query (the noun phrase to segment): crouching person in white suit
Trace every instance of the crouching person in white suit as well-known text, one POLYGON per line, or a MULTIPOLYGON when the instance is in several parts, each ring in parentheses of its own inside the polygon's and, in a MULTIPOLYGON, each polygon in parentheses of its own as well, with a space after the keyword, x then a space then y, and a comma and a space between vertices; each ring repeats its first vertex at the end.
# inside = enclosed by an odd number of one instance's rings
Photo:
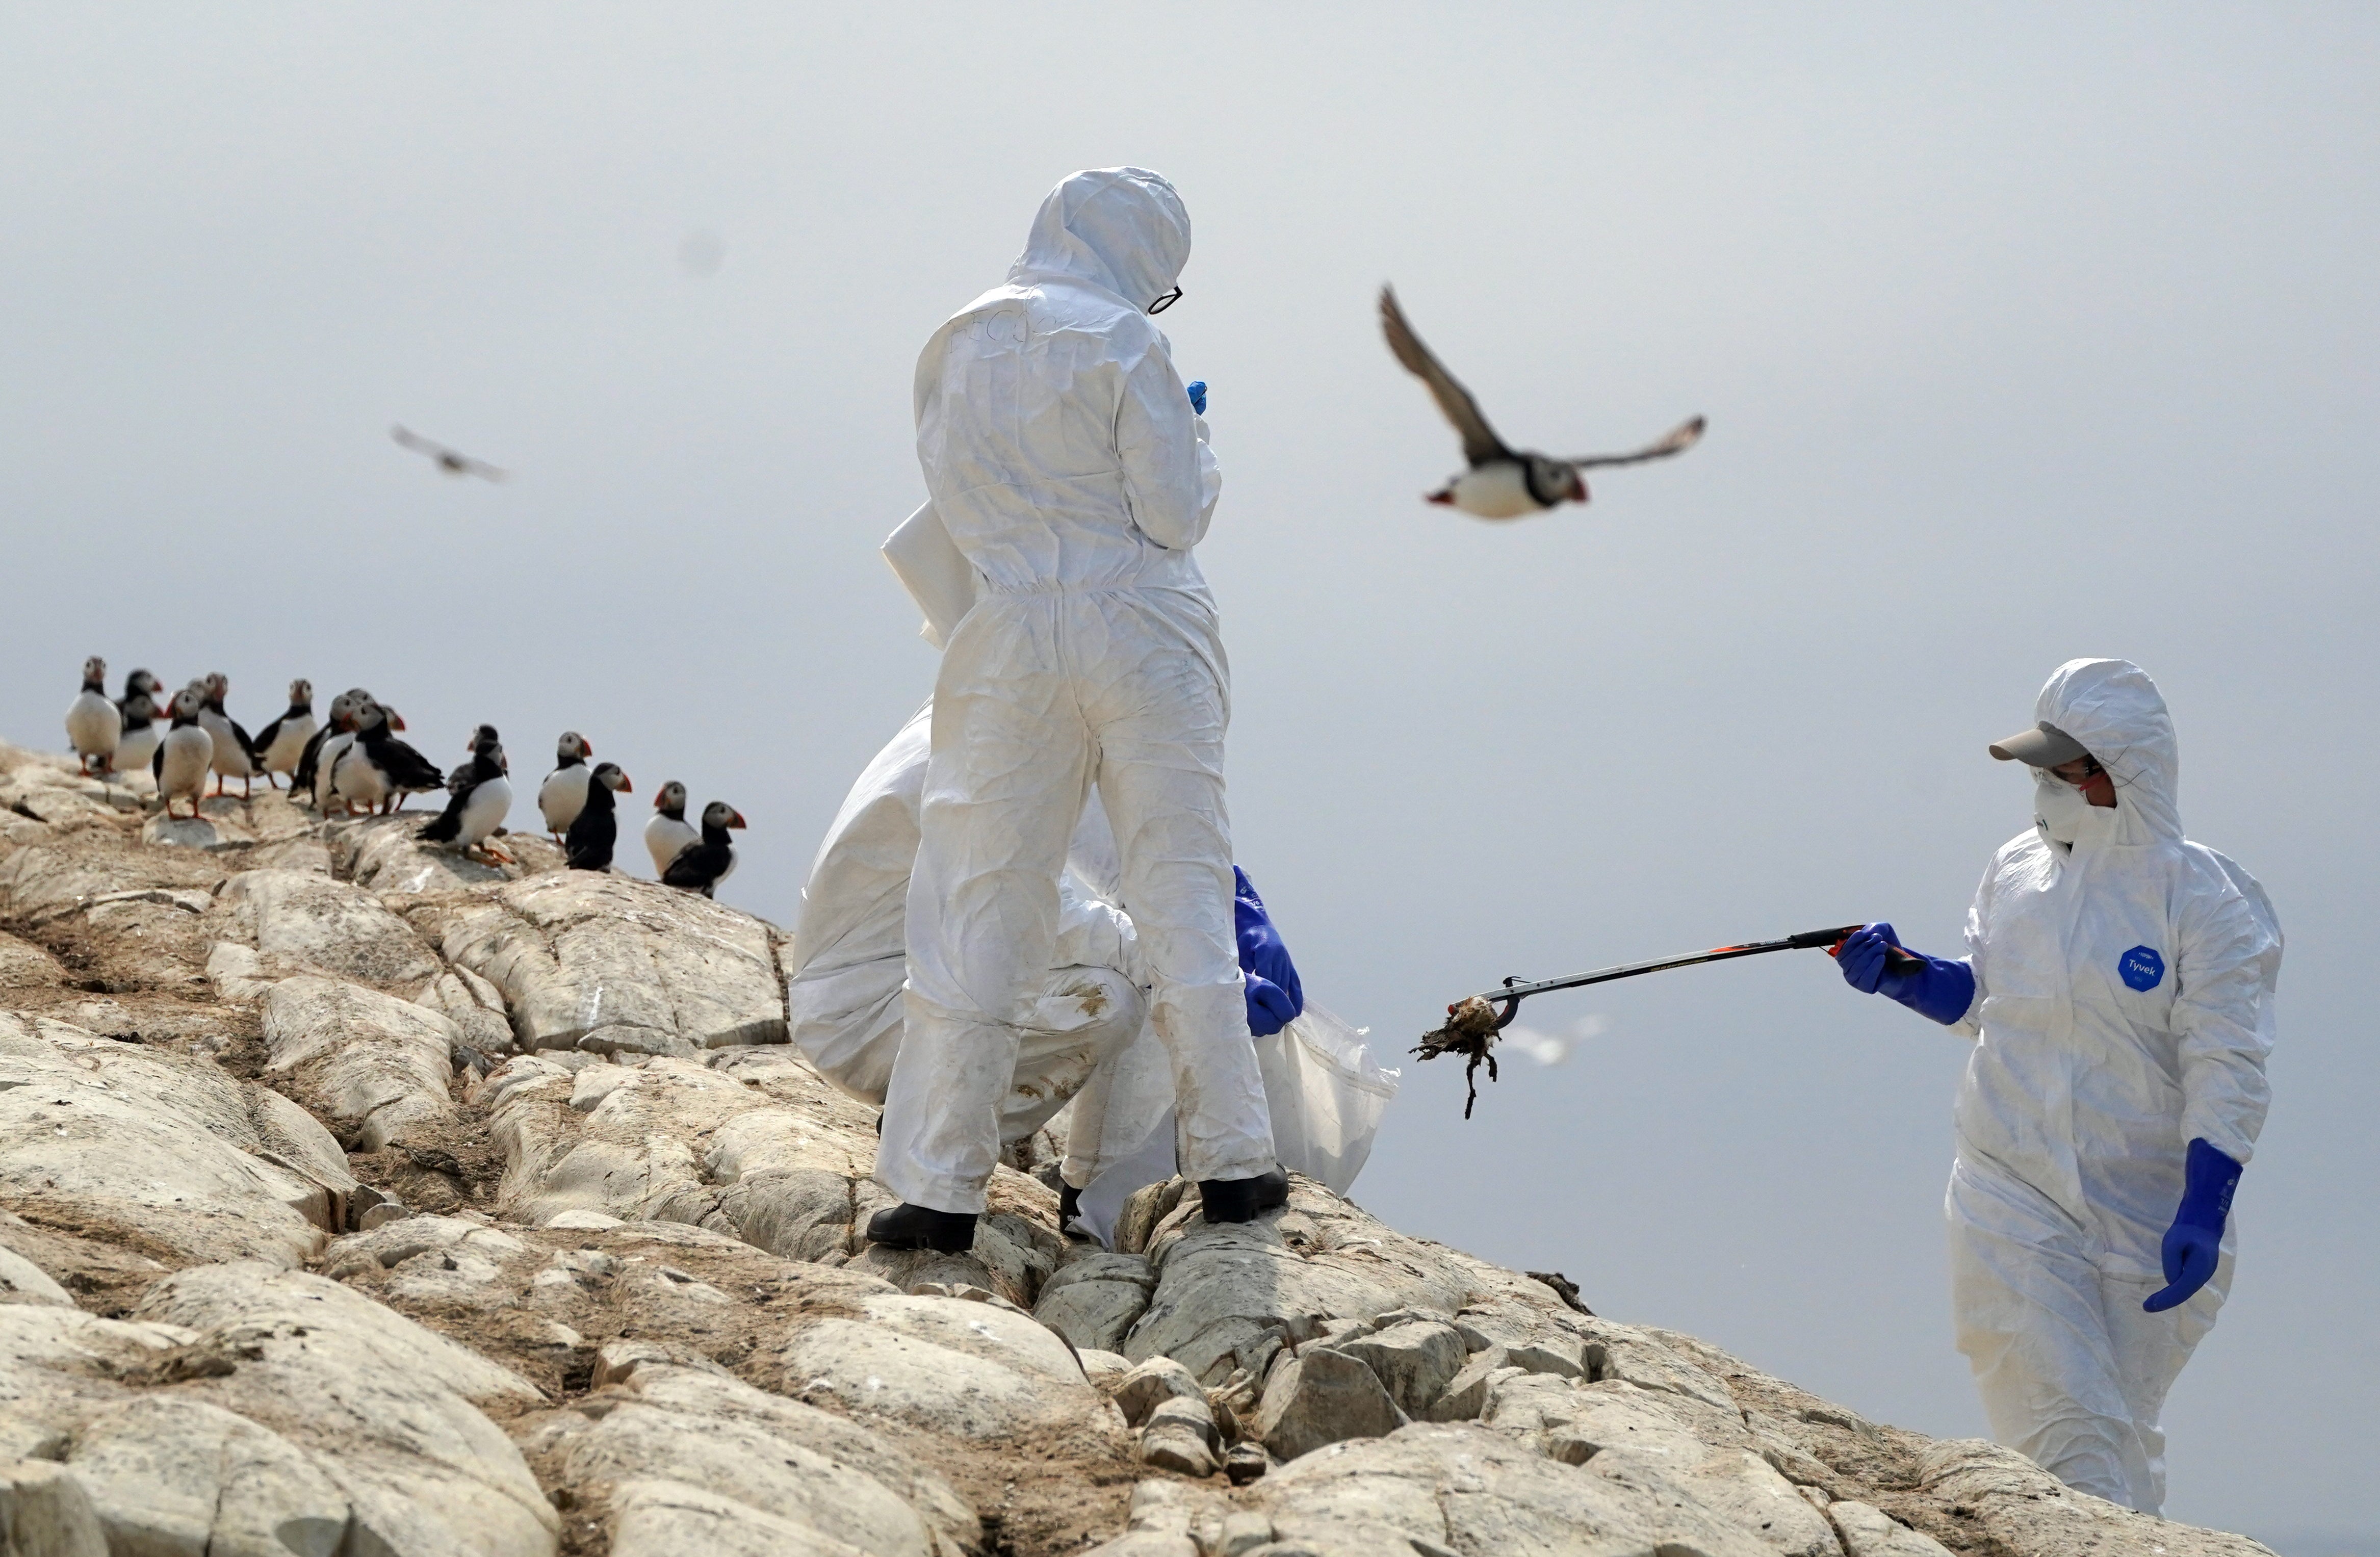
MULTIPOLYGON (((788 988, 794 1040, 828 1080, 859 1101, 882 1107, 905 1030, 905 903, 919 841, 918 813, 929 751, 931 704, 913 717, 860 775, 835 819, 810 869, 795 937, 798 960, 788 988)), ((1010 1149, 1039 1130, 1140 1033, 1148 1008, 1131 920, 1070 868, 1060 882, 1061 913, 1055 955, 1019 1036, 1015 1070, 998 1108, 1001 1146, 1010 1149)), ((1094 1088, 1070 1118, 1065 1178, 1071 1189, 1084 1187, 1098 1170, 1107 1088, 1094 1088)), ((1094 801, 1077 834, 1090 850, 1104 845, 1105 822, 1094 801)))

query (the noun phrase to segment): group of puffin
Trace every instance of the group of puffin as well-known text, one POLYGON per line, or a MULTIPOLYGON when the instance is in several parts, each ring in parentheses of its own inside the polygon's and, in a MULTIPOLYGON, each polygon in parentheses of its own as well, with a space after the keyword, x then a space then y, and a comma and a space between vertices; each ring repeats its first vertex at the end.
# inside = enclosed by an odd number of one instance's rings
MULTIPOLYGON (((164 699, 162 683, 146 669, 130 672, 120 699, 106 696, 106 663, 95 655, 84 663, 82 689, 67 712, 67 732, 87 776, 150 767, 169 818, 177 801, 188 799, 195 819, 210 771, 220 797, 226 777, 241 777, 246 796, 255 776, 289 777, 292 795, 324 815, 394 814, 410 795, 445 789, 445 809, 419 831, 421 838, 495 861, 512 860, 494 844, 513 802, 507 760, 494 725, 480 724, 469 741, 470 760, 445 773, 395 733, 407 728, 401 715, 359 687, 332 699, 326 722, 316 722, 310 681, 293 681, 286 711, 253 737, 224 710, 228 678, 214 672, 164 699)), ((593 748, 572 730, 559 737, 556 767, 539 788, 538 804, 548 831, 566 850, 569 868, 600 871, 612 869, 617 833, 615 795, 634 792, 627 775, 613 761, 588 767, 593 748)), ((643 838, 662 882, 711 896, 735 866, 730 831, 747 826, 741 813, 722 801, 705 806, 698 829, 686 821, 686 788, 674 779, 662 786, 643 838)))

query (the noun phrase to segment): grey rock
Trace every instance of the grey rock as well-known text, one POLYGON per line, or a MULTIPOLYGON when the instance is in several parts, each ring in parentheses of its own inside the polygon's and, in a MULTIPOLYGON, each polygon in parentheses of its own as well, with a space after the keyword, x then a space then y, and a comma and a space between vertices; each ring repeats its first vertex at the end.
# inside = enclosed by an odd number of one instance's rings
POLYGON ((1144 1426, 1160 1405, 1173 1398, 1195 1399, 1204 1405, 1205 1392, 1184 1367, 1170 1358, 1159 1356, 1136 1364, 1108 1392, 1131 1426, 1144 1426))
POLYGON ((1982 1440, 1951 1440, 1934 1442, 1922 1454, 1920 1490, 1935 1502, 1967 1508, 1972 1519, 1961 1525, 2001 1550, 2022 1552, 2091 1552, 2093 1557, 2269 1557, 2269 1549, 2247 1537, 2193 1527, 2142 1514, 2068 1487, 2017 1452, 1982 1440))
POLYGON ((1492 1383, 1500 1372, 1518 1376, 1527 1370, 1512 1368, 1502 1348, 1493 1346, 1471 1356, 1426 1414, 1428 1420, 1446 1422, 1476 1420, 1487 1408, 1492 1383))
POLYGON ((266 870, 241 872, 225 882, 217 902, 225 938, 254 947, 262 957, 407 994, 416 993, 441 972, 437 959, 417 933, 370 894, 353 885, 302 871, 266 870))
POLYGON ((1200 1478, 1210 1475, 1220 1466, 1218 1454, 1220 1446, 1212 1414, 1204 1399, 1174 1395, 1159 1403, 1148 1417, 1135 1454, 1142 1463, 1182 1475, 1200 1478))
POLYGON ((79 1479, 63 1466, 43 1460, 15 1460, 0 1464, 0 1551, 14 1557, 108 1557, 109 1539, 79 1479))
POLYGON ((1350 1439, 1383 1436, 1403 1425, 1405 1418, 1370 1368, 1356 1358, 1321 1347, 1310 1347, 1276 1368, 1269 1377, 1253 1425, 1255 1432, 1276 1457, 1293 1461, 1318 1449, 1350 1439))
POLYGON ((11 1249, 0 1246, 0 1303, 49 1305, 68 1308, 78 1307, 70 1294, 38 1266, 11 1249))
POLYGON ((1260 1483, 1259 1507, 1271 1519, 1280 1549, 1310 1551, 1327 1557, 1407 1551, 1530 1552, 1550 1557, 1604 1557, 1621 1552, 1694 1552, 1699 1557, 1772 1557, 1772 1547, 1695 1507, 1678 1489, 1650 1478, 1634 1485, 1572 1471, 1490 1430, 1473 1426, 1415 1424, 1383 1439, 1347 1442, 1293 1462, 1260 1483))
POLYGON ((787 1032, 783 992, 767 928, 760 920, 696 894, 619 875, 559 871, 406 905, 408 917, 453 964, 485 979, 501 992, 523 1049, 581 1048, 596 1052, 693 1055, 719 1046, 784 1043, 787 1032))
POLYGON ((1949 1550, 1933 1538, 1893 1520, 1873 1505, 1854 1501, 1832 1502, 1826 1511, 1839 1536, 1846 1557, 1950 1557, 1949 1550))
POLYGON ((130 1230, 199 1260, 260 1258, 293 1267, 311 1256, 340 1223, 343 1196, 355 1186, 337 1143, 301 1109, 265 1089, 238 1081, 210 1062, 103 1040, 64 1024, 0 1013, 0 1189, 19 1210, 38 1206, 57 1219, 130 1230))
POLYGON ((305 1452, 349 1500, 355 1524, 394 1551, 463 1551, 549 1557, 559 1531, 554 1513, 513 1442, 473 1405, 481 1400, 536 1405, 543 1398, 528 1381, 333 1281, 251 1261, 195 1268, 158 1283, 136 1309, 138 1318, 200 1332, 188 1350, 229 1362, 227 1372, 204 1369, 176 1391, 183 1397, 218 1405, 273 1432, 305 1452))
POLYGON ((263 1033, 272 1072, 298 1072, 302 1089, 318 1116, 335 1121, 353 1150, 376 1152, 414 1126, 452 1118, 450 1051, 460 1036, 453 1022, 418 1004, 344 979, 300 974, 276 982, 263 1002, 263 1033))
POLYGON ((1032 1320, 992 1307, 949 1298, 892 1295, 862 1299, 865 1320, 824 1319, 793 1333, 769 1362, 780 1392, 799 1398, 834 1398, 854 1413, 881 1415, 971 1440, 1079 1429, 1119 1433, 1124 1426, 1117 1408, 1087 1382, 1062 1342, 1032 1320))
POLYGON ((1464 1365, 1466 1356, 1463 1337, 1448 1323, 1426 1319, 1409 1319, 1387 1326, 1372 1334, 1332 1343, 1330 1347, 1366 1363, 1399 1406, 1411 1417, 1419 1417, 1439 1399, 1464 1365))
POLYGON ((219 1406, 162 1392, 125 1402, 89 1419, 77 1429, 67 1464, 88 1491, 113 1550, 121 1552, 299 1552, 329 1557, 339 1551, 351 1522, 350 1501, 311 1458, 284 1438, 219 1406))
POLYGON ((1034 1311, 1037 1318, 1072 1341, 1078 1349, 1114 1350, 1146 1309, 1156 1284, 1156 1273, 1145 1257, 1120 1253, 1102 1253, 1077 1258, 1058 1268, 1043 1284, 1034 1311))

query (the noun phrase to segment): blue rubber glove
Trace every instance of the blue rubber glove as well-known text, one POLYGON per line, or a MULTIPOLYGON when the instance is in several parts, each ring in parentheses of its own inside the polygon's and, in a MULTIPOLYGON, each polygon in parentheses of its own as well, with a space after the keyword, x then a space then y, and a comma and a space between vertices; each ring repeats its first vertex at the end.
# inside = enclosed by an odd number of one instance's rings
POLYGON ((1208 386, 1205 381, 1192 381, 1186 387, 1188 397, 1196 413, 1203 417, 1207 412, 1208 386))
POLYGON ((1239 962, 1247 984, 1246 1002, 1251 1032, 1267 1037, 1303 1012, 1304 1004, 1302 983, 1284 943, 1270 920, 1264 905, 1245 872, 1235 866, 1233 904, 1239 962))
POLYGON ((2168 1285, 2143 1302, 2145 1312, 2163 1312, 2187 1301, 2211 1279, 2219 1262, 2221 1239, 2235 1189, 2243 1171, 2243 1165, 2202 1138, 2192 1138, 2188 1149, 2184 1194, 2175 1219, 2162 1241, 2162 1264, 2168 1285))
POLYGON ((1890 923, 1877 921, 1851 935, 1834 952, 1844 980, 1860 992, 1882 994, 1942 1025, 1953 1025, 1964 1016, 1973 999, 1975 986, 1972 969, 1965 963, 1929 956, 1900 947, 1890 923), (1887 948, 1900 949, 1925 965, 1916 971, 1895 974, 1887 970, 1887 948))
POLYGON ((1258 974, 1244 973, 1245 1007, 1248 1025, 1253 1036, 1263 1037, 1274 1035, 1300 1014, 1301 1005, 1278 985, 1258 974))

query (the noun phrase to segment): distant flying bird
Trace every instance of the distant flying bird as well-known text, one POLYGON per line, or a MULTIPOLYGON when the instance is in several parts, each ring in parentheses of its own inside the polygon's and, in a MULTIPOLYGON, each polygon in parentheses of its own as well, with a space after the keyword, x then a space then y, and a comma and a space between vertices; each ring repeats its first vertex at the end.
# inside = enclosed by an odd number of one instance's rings
POLYGON ((431 458, 443 472, 454 476, 477 475, 492 482, 506 480, 506 471, 490 464, 415 434, 400 425, 392 428, 392 437, 402 447, 431 458))
POLYGON ((1428 502, 1449 505, 1483 518, 1504 519, 1544 511, 1565 502, 1587 503, 1590 495, 1579 471, 1590 468, 1633 464, 1674 456, 1694 445, 1704 432, 1705 419, 1696 415, 1654 443, 1630 453, 1560 458, 1508 446, 1488 422, 1473 395, 1420 341, 1403 316, 1391 288, 1383 286, 1378 303, 1387 343, 1401 364, 1426 383, 1439 407, 1461 436, 1469 468, 1427 497, 1428 502))

